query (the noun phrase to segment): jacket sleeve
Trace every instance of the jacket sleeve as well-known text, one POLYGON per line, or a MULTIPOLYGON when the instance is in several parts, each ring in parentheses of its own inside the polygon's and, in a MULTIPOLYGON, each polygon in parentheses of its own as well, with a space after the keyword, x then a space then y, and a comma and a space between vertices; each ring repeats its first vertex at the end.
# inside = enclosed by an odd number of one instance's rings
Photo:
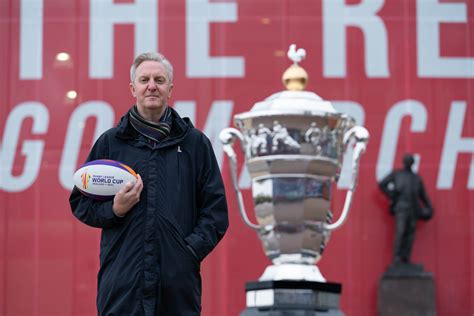
MULTIPOLYGON (((108 228, 119 224, 125 220, 125 217, 123 218, 116 216, 112 209, 113 200, 105 201, 98 201, 83 195, 75 186, 70 194, 69 201, 73 215, 82 222, 90 226, 100 228, 108 228)), ((108 158, 108 147, 104 136, 101 136, 94 145, 86 161, 87 162, 97 159, 103 159, 108 158)))
POLYGON ((192 233, 185 238, 186 241, 201 262, 212 250, 213 250, 224 235, 228 227, 228 212, 224 186, 219 168, 209 139, 203 134, 200 146, 197 160, 199 165, 198 169, 197 192, 197 208, 199 213, 197 223, 192 233))

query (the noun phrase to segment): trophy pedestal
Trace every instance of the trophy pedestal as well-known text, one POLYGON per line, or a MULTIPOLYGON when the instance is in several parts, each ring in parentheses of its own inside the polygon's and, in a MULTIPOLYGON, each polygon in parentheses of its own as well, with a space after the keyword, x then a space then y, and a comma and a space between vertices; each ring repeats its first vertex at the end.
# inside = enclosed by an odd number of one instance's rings
POLYGON ((284 264, 274 264, 267 267, 264 272, 258 281, 269 281, 290 280, 294 280, 315 281, 325 283, 326 279, 322 275, 319 269, 315 264, 310 264, 282 263, 284 264))
POLYGON ((261 316, 268 315, 277 316, 281 315, 290 316, 307 316, 311 315, 318 316, 345 316, 339 308, 339 302, 342 286, 337 283, 328 283, 312 281, 279 280, 277 281, 266 281, 248 282, 246 285, 246 293, 247 307, 239 316, 261 316))
POLYGON ((432 274, 423 270, 421 265, 401 263, 390 266, 383 276, 380 282, 378 292, 378 316, 407 315, 420 316, 425 315, 432 316, 436 316, 435 286, 432 274))

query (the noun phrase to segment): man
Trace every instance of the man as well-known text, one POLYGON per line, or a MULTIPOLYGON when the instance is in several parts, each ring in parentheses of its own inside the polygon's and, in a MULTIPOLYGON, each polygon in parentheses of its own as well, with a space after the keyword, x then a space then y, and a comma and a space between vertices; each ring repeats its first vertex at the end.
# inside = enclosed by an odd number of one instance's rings
POLYGON ((404 169, 393 171, 380 182, 379 186, 385 195, 391 199, 391 212, 395 217, 395 237, 393 253, 393 264, 406 263, 410 263, 411 253, 415 235, 416 223, 421 206, 419 200, 423 202, 424 206, 432 212, 432 206, 424 187, 421 177, 412 171, 412 167, 414 160, 413 155, 407 154, 403 158, 404 169))
POLYGON ((71 194, 70 203, 73 214, 85 224, 102 229, 100 248, 100 270, 98 276, 97 308, 100 315, 199 315, 201 308, 201 290, 200 263, 214 248, 223 236, 228 226, 227 207, 223 183, 210 141, 205 135, 193 127, 188 118, 181 118, 167 103, 173 88, 173 67, 165 57, 157 53, 143 53, 135 59, 131 68, 130 90, 137 103, 121 118, 117 126, 100 135, 86 160, 111 159, 127 164, 139 174, 136 184, 129 183, 110 201, 103 202, 90 199, 74 188, 71 194))

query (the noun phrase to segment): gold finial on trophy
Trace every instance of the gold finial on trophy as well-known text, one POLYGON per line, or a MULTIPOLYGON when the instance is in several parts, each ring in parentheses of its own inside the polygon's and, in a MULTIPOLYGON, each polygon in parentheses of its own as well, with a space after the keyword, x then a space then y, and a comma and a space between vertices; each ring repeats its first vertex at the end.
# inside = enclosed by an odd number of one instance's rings
POLYGON ((306 57, 306 51, 302 48, 296 49, 296 44, 291 44, 287 53, 288 58, 293 61, 293 65, 290 66, 284 73, 282 77, 282 81, 287 90, 296 91, 300 91, 304 90, 307 84, 308 80, 308 75, 306 71, 301 67, 297 64, 306 57))

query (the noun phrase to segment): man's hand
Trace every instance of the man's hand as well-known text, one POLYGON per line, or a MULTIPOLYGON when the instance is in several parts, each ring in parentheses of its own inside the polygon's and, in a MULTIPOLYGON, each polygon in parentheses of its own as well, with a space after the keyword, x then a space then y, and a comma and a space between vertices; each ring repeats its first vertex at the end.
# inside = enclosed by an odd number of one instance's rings
POLYGON ((113 203, 113 211, 117 216, 121 217, 125 216, 140 199, 140 195, 143 188, 143 183, 140 175, 137 173, 137 180, 134 185, 132 182, 127 183, 115 196, 113 203))

